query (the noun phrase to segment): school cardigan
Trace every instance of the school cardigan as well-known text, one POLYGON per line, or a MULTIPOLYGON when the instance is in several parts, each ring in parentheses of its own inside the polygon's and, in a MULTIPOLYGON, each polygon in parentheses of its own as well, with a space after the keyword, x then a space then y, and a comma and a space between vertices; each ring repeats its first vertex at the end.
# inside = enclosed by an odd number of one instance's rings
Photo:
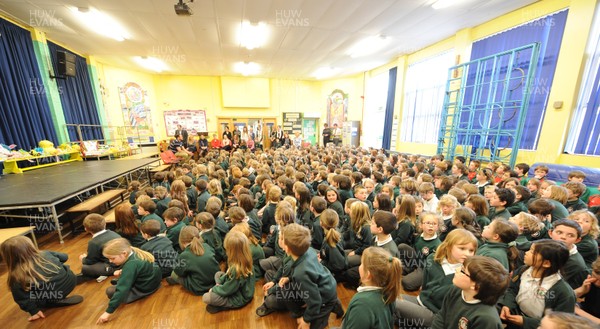
POLYGON ((547 201, 554 205, 554 208, 551 213, 551 221, 552 223, 556 221, 556 220, 565 219, 567 218, 569 214, 567 210, 563 204, 556 200, 552 199, 546 198, 547 201))
POLYGON ((568 212, 571 213, 578 210, 586 209, 588 208, 586 203, 579 198, 575 199, 577 200, 569 201, 567 201, 565 205, 564 205, 568 212))
POLYGON ((35 270, 42 275, 48 278, 49 282, 42 282, 37 287, 27 286, 32 289, 29 291, 24 290, 18 283, 13 283, 10 287, 14 300, 23 311, 27 312, 31 315, 35 315, 39 312, 44 300, 47 302, 53 300, 58 301, 67 297, 72 292, 76 285, 77 280, 75 274, 71 271, 69 266, 63 263, 68 260, 68 254, 49 251, 40 251, 40 256, 58 268, 57 274, 44 270, 35 264, 35 270))
POLYGON ((418 260, 417 268, 423 268, 426 263, 426 260, 428 256, 435 253, 438 247, 441 243, 440 239, 436 236, 435 238, 427 240, 422 237, 420 234, 416 239, 414 244, 414 248, 417 254, 418 260))
POLYGON ((291 289, 300 292, 296 295, 301 298, 306 304, 306 308, 303 317, 304 321, 309 323, 322 316, 321 306, 335 302, 337 298, 336 282, 332 275, 327 268, 320 264, 314 250, 309 248, 306 252, 294 261, 291 266, 290 279, 291 289))
POLYGON ((171 197, 165 197, 164 199, 158 200, 156 202, 156 209, 154 213, 155 214, 158 216, 162 218, 164 211, 166 211, 168 209, 168 205, 172 199, 171 197))
POLYGON ((357 235, 351 227, 343 234, 344 248, 354 250, 356 255, 362 255, 362 252, 371 245, 373 237, 370 228, 370 224, 366 224, 361 227, 360 232, 360 236, 357 235))
POLYGON ((498 243, 494 242, 486 242, 477 249, 476 255, 485 256, 493 258, 499 261, 505 268, 505 269, 509 270, 509 262, 507 252, 507 250, 509 247, 507 243, 499 242, 498 243))
POLYGON ((108 263, 108 258, 104 257, 102 253, 104 245, 108 242, 114 239, 121 238, 119 234, 110 230, 106 230, 106 231, 94 237, 88 242, 87 255, 82 261, 82 265, 92 265, 98 263, 108 263))
POLYGON ((472 303, 466 302, 463 298, 461 289, 453 285, 450 289, 444 300, 441 310, 437 313, 434 316, 431 328, 434 329, 460 328, 495 329, 502 329, 503 326, 495 306, 483 304, 482 302, 472 303))
POLYGON ((583 258, 587 268, 591 270, 591 264, 597 259, 599 254, 598 251, 598 242, 594 239, 588 234, 582 237, 580 242, 576 244, 578 252, 580 253, 583 258))
POLYGON ((262 270, 260 266, 259 262, 261 259, 265 259, 265 256, 263 248, 259 245, 255 245, 251 243, 250 246, 251 253, 253 261, 253 272, 256 279, 258 279, 262 277, 262 270))
POLYGON ((396 245, 403 244, 413 245, 413 235, 415 231, 415 228, 410 220, 407 218, 398 223, 397 228, 390 233, 396 245))
POLYGON ((573 290, 581 286, 583 282, 589 274, 585 263, 582 256, 579 252, 571 253, 569 258, 561 270, 561 274, 566 282, 570 285, 573 290))
POLYGON ((198 213, 203 212, 205 211, 206 205, 207 202, 210 197, 210 193, 209 195, 208 191, 204 190, 203 192, 199 194, 196 200, 196 210, 198 213))
MULTIPOLYGON (((552 286, 544 295, 545 305, 545 310, 549 309, 555 312, 559 312, 574 313, 576 300, 575 294, 571 288, 565 281, 561 279, 552 286)), ((535 329, 539 326, 541 319, 529 317, 521 313, 516 302, 516 297, 519 292, 521 281, 521 276, 528 266, 522 266, 514 272, 511 282, 506 292, 503 297, 501 297, 498 303, 502 306, 506 306, 511 310, 511 314, 519 314, 523 316, 523 329, 535 329)))
POLYGON ((243 306, 250 302, 253 299, 255 287, 255 279, 253 274, 245 277, 241 276, 236 279, 236 273, 234 269, 230 267, 230 271, 224 275, 220 277, 217 283, 219 285, 214 286, 211 291, 216 294, 222 297, 227 298, 229 302, 235 309, 243 306))
POLYGON ((352 298, 349 304, 342 323, 342 329, 362 329, 366 328, 375 329, 394 329, 394 324, 393 311, 394 303, 385 305, 381 287, 378 289, 370 289, 371 287, 367 287, 368 290, 361 290, 365 288, 360 287, 358 292, 352 298))
POLYGON ((166 231, 166 229, 167 229, 163 219, 155 213, 151 213, 151 214, 146 215, 141 218, 141 223, 143 223, 148 220, 157 220, 160 224, 160 232, 162 233, 166 231))
POLYGON ((203 242, 204 253, 201 257, 193 253, 188 245, 177 258, 176 266, 173 269, 176 275, 183 279, 183 286, 196 295, 201 295, 207 292, 215 283, 214 277, 216 272, 220 270, 218 261, 216 261, 213 249, 207 244, 203 242))
POLYGON ((332 209, 333 210, 337 213, 340 220, 341 222, 341 218, 344 216, 344 209, 342 205, 339 201, 336 200, 336 201, 330 204, 329 203, 328 209, 332 209))
POLYGON ((256 209, 254 209, 247 213, 249 219, 248 223, 250 227, 252 234, 260 241, 262 238, 262 222, 259 217, 256 209))
POLYGON ((131 289, 135 288, 142 293, 152 293, 160 287, 162 278, 160 268, 153 263, 141 259, 134 253, 132 253, 122 266, 122 271, 116 286, 115 292, 109 302, 106 312, 112 314, 118 307, 122 303, 126 300, 131 289))
POLYGON ((155 262, 161 269, 162 277, 166 277, 170 275, 173 269, 173 267, 178 256, 178 254, 173 247, 171 240, 170 240, 164 236, 157 236, 150 239, 139 248, 150 253, 155 257, 155 262))
POLYGON ((285 256, 285 252, 280 246, 278 242, 278 238, 280 231, 279 225, 278 227, 277 225, 274 229, 273 233, 268 237, 266 242, 264 246, 270 248, 274 250, 274 255, 280 258, 282 258, 285 256))

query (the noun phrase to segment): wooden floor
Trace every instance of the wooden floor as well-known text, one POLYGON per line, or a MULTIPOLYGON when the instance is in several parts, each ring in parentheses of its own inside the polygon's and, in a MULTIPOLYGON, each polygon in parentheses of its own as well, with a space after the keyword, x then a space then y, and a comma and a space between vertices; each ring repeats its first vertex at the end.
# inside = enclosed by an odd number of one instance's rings
MULTIPOLYGON (((296 322, 286 313, 274 313, 262 318, 256 316, 255 311, 262 303, 262 288, 263 280, 257 281, 254 300, 248 305, 241 309, 212 314, 207 313, 201 296, 195 296, 187 292, 180 286, 168 286, 164 280, 161 288, 151 296, 127 305, 121 305, 113 315, 109 322, 100 326, 95 324, 97 319, 106 309, 108 301, 104 290, 110 285, 109 279, 101 283, 93 281, 78 285, 72 294, 83 295, 84 301, 80 304, 68 307, 48 309, 44 311, 46 318, 31 322, 27 321, 29 314, 21 310, 13 300, 10 292, 6 285, 6 268, 3 263, 0 272, 0 328, 91 328, 95 327, 136 329, 141 328, 166 329, 176 328, 180 329, 187 328, 257 328, 297 328, 296 322)), ((50 241, 40 245, 41 249, 58 251, 70 255, 67 263, 76 274, 82 269, 77 256, 86 251, 89 235, 81 234, 75 237, 66 237, 64 245, 59 244, 57 238, 49 239, 50 241)), ((338 284, 338 295, 345 309, 355 292, 338 284)), ((331 327, 340 326, 341 322, 332 313, 329 323, 331 327)))

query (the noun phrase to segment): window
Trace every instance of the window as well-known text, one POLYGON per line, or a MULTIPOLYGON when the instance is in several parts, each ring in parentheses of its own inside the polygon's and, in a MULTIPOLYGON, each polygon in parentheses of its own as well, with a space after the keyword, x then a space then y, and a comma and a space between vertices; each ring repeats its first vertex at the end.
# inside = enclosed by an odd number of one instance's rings
POLYGON ((406 74, 405 85, 404 89, 405 95, 400 133, 402 142, 428 143, 436 144, 439 132, 440 120, 444 99, 444 94, 448 77, 448 69, 454 65, 454 51, 448 51, 420 62, 409 65, 406 74))

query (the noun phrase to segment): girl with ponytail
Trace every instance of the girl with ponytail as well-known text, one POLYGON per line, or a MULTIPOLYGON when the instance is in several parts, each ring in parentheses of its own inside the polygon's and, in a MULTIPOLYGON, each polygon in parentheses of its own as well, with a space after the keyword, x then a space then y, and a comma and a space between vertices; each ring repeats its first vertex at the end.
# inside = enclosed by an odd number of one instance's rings
POLYGON ((351 300, 342 324, 342 328, 394 328, 393 319, 394 302, 401 293, 402 266, 400 260, 394 257, 385 249, 378 247, 369 247, 362 254, 361 264, 359 270, 362 286, 358 288, 356 293, 351 300))
POLYGON ((341 234, 336 229, 339 222, 339 217, 335 210, 331 209, 326 209, 321 214, 319 218, 320 220, 320 225, 323 230, 324 239, 319 254, 321 264, 329 269, 335 278, 339 278, 340 274, 347 269, 348 263, 347 257, 344 251, 341 239, 341 234))
POLYGON ((130 303, 153 293, 160 287, 162 277, 160 268, 154 262, 154 256, 147 252, 132 246, 126 238, 117 238, 106 243, 103 249, 103 254, 111 263, 121 267, 121 269, 114 272, 115 276, 119 277, 116 286, 107 287, 106 294, 110 300, 107 308, 97 321, 97 324, 108 322, 111 316, 122 302, 130 303))
POLYGON ((220 269, 219 264, 216 259, 214 249, 204 242, 200 235, 199 229, 194 226, 186 226, 181 231, 179 237, 179 244, 184 251, 179 255, 173 268, 173 273, 166 280, 170 285, 181 284, 186 289, 196 295, 202 295, 208 291, 215 283, 214 276, 220 269))

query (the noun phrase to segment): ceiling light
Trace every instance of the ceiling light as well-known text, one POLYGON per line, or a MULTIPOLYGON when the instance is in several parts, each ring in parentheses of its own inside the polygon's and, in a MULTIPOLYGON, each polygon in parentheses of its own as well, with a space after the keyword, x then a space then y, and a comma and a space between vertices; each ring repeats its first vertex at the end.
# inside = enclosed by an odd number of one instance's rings
POLYGON ((347 53, 350 57, 355 58, 370 55, 377 52, 391 42, 391 38, 384 36, 380 35, 366 38, 360 41, 350 48, 347 53))
POLYGON ((234 71, 235 71, 245 76, 254 75, 258 74, 261 70, 261 68, 259 64, 252 62, 238 62, 234 64, 234 71))
POLYGON ((108 15, 93 8, 84 8, 70 7, 71 10, 77 18, 91 30, 101 35, 120 41, 130 38, 128 32, 114 19, 108 15))
POLYGON ((166 64, 161 60, 154 57, 139 56, 135 56, 137 57, 134 57, 134 61, 144 68, 157 72, 162 72, 168 70, 168 68, 166 64))
POLYGON ((335 68, 329 67, 321 67, 313 72, 311 75, 317 79, 322 79, 326 78, 331 77, 337 73, 340 70, 335 68))
POLYGON ((467 1, 463 0, 439 0, 432 4, 432 8, 437 10, 446 8, 461 4, 467 1))
POLYGON ((269 34, 269 30, 266 24, 262 22, 256 23, 258 24, 253 24, 248 21, 243 21, 240 26, 238 34, 239 44, 244 47, 250 50, 255 48, 259 48, 265 44, 269 34))

